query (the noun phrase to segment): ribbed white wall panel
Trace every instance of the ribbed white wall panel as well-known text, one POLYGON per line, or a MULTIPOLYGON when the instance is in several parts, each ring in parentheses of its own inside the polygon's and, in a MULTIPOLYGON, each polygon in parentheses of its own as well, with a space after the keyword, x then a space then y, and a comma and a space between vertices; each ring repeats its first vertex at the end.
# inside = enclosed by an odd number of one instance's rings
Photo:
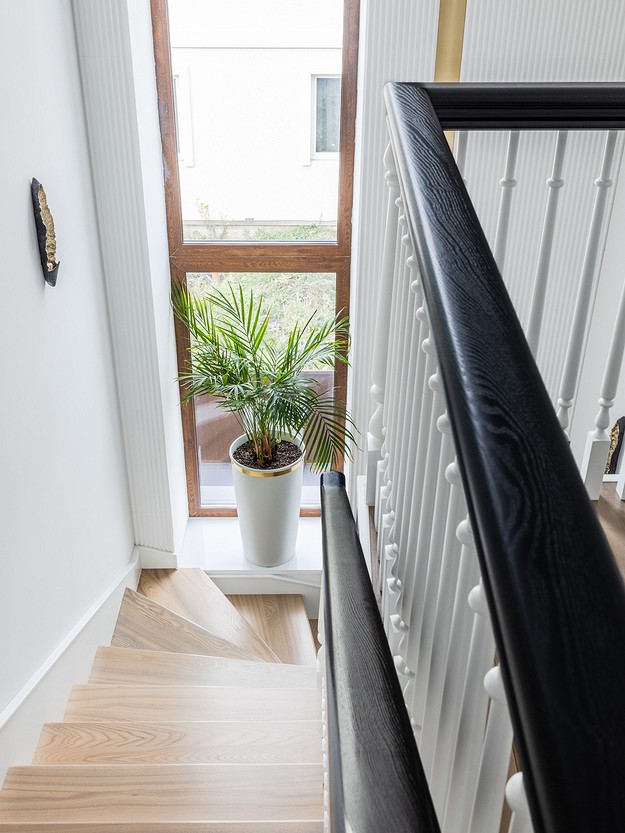
MULTIPOLYGON (((588 3, 583 0, 530 0, 520 3, 508 0, 468 0, 461 77, 464 82, 515 81, 619 81, 625 79, 625 54, 622 48, 625 36, 625 4, 604 0, 588 3)), ((588 132, 570 135, 563 170, 564 186, 560 192, 543 327, 537 360, 552 399, 556 400, 596 191, 594 180, 599 176, 606 134, 588 132)), ((520 144, 515 187, 504 277, 522 322, 526 325, 547 196, 546 180, 550 175, 556 139, 556 133, 523 134, 520 144)), ((475 134, 470 135, 466 172, 469 192, 491 245, 494 238, 500 188, 498 184, 505 167, 506 134, 475 134)), ((600 252, 604 249, 623 148, 622 136, 618 143, 613 178, 616 185, 610 189, 600 252)))
POLYGON ((136 107, 133 79, 127 0, 72 0, 96 195, 105 276, 137 545, 170 552, 174 550, 171 486, 169 482, 154 314, 136 107))
POLYGON ((622 47, 625 36, 625 5, 618 0, 522 0, 468 0, 461 74, 461 81, 510 81, 623 81, 625 69, 625 55, 622 47))
MULTIPOLYGON (((349 397, 354 416, 365 441, 367 428, 373 407, 369 392, 371 384, 370 369, 381 266, 386 204, 383 157, 387 141, 383 92, 384 84, 389 81, 432 81, 434 76, 439 4, 437 0, 361 0, 357 132, 353 229, 351 315, 353 335, 349 397)), ((351 470, 351 494, 355 496, 355 476, 364 472, 364 457, 360 455, 351 470)))

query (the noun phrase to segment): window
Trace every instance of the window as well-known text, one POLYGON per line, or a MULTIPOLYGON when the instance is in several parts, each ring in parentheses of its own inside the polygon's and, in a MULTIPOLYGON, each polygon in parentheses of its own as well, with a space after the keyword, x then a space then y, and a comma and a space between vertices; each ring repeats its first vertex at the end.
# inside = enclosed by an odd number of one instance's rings
MULTIPOLYGON (((309 315, 311 305, 325 315, 334 310, 348 313, 359 0, 303 0, 300 4, 271 0, 247 4, 243 15, 240 5, 216 0, 151 0, 165 178, 171 277, 195 290, 224 281, 253 286, 288 317, 309 315), (302 37, 312 16, 323 14, 326 23, 321 44, 302 37), (327 159, 327 164, 304 164, 305 159, 327 159)), ((182 414, 190 515, 199 516, 234 514, 232 485, 224 458, 232 433, 240 429, 206 396, 184 404, 182 414)), ((306 475, 302 514, 319 514, 318 478, 306 475)), ((344 402, 347 368, 341 364, 318 379, 319 384, 333 387, 344 402)), ((176 321, 179 370, 185 371, 190 343, 188 332, 176 321)))
POLYGON ((314 80, 314 154, 338 154, 339 149, 340 127, 341 92, 341 76, 316 76, 314 80))
POLYGON ((175 138, 178 162, 186 167, 194 167, 193 135, 189 75, 189 70, 188 66, 181 66, 175 71, 172 77, 172 84, 175 138))

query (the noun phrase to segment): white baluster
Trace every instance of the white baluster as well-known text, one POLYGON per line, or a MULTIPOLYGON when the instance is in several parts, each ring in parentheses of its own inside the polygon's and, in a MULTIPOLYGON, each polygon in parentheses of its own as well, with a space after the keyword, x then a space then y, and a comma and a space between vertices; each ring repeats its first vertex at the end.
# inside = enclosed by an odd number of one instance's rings
POLYGON ((421 286, 416 271, 416 262, 410 241, 405 242, 408 255, 406 262, 411 278, 416 275, 410 282, 407 302, 409 335, 403 367, 403 382, 402 386, 404 394, 399 403, 401 418, 397 426, 397 449, 398 464, 395 471, 398 487, 395 503, 396 520, 392 540, 398 543, 402 552, 407 532, 406 511, 410 503, 414 481, 413 476, 407 476, 407 471, 412 471, 416 446, 413 420, 416 406, 420 403, 422 378, 420 350, 422 324, 421 319, 416 317, 422 302, 421 286))
POLYGON ((420 747, 423 760, 431 771, 430 784, 435 807, 442 819, 448 790, 454 752, 456 746, 473 624, 474 615, 467 603, 467 596, 479 577, 479 573, 470 522, 467 517, 458 527, 457 534, 462 544, 446 660, 442 662, 443 681, 439 673, 431 675, 432 685, 428 689, 420 747))
POLYGON ((589 432, 580 471, 591 500, 599 500, 606 463, 608 458, 611 438, 608 429, 610 425, 610 410, 614 404, 625 348, 625 285, 621 297, 600 394, 599 409, 595 419, 595 430, 589 432))
MULTIPOLYGON (((392 441, 390 435, 389 424, 392 419, 397 378, 397 364, 401 359, 398 339, 394 337, 389 340, 386 370, 385 391, 382 411, 383 417, 381 460, 377 463, 376 480, 375 525, 379 533, 383 516, 388 512, 392 486, 390 477, 392 441)), ((398 197, 395 201, 398 212, 398 220, 395 232, 395 254, 393 262, 392 292, 389 332, 395 334, 400 316, 400 276, 404 268, 401 256, 401 239, 402 235, 401 222, 403 207, 402 199, 398 197)), ((386 542, 378 541, 378 558, 386 542)))
POLYGON ((420 323, 416 319, 416 303, 415 284, 419 283, 411 279, 415 262, 410 242, 406 235, 401 239, 406 251, 407 278, 403 300, 404 314, 400 323, 400 330, 397 335, 403 346, 402 353, 403 359, 399 367, 399 394, 396 399, 395 418, 390 427, 390 440, 391 464, 389 468, 389 475, 392 486, 390 502, 394 511, 394 520, 390 531, 389 542, 399 544, 400 569, 392 573, 403 579, 403 563, 406 554, 401 544, 405 538, 407 523, 404 510, 407 494, 411 491, 413 480, 406 477, 406 468, 410 450, 410 440, 413 434, 411 421, 415 398, 420 396, 415 371, 419 353, 420 323))
POLYGON ((484 680, 484 688, 491 699, 472 813, 468 833, 498 833, 501 820, 506 782, 512 748, 513 732, 508 712, 506 698, 499 666, 488 670, 484 680))
POLYGON ((372 378, 371 397, 377 406, 370 420, 367 438, 367 484, 366 499, 368 505, 373 505, 375 499, 376 467, 381 456, 384 394, 386 377, 391 306, 398 210, 395 202, 398 195, 398 182, 392 153, 389 144, 383 157, 386 170, 385 179, 389 189, 386 225, 381 272, 381 278, 372 359, 371 380, 372 378))
MULTIPOLYGON (((414 294, 411 289, 409 260, 412 252, 407 236, 402 234, 400 253, 404 265, 397 270, 397 283, 395 288, 399 307, 395 325, 395 335, 397 354, 397 360, 393 364, 392 379, 388 403, 393 403, 388 417, 385 444, 388 454, 386 501, 386 513, 382 516, 381 529, 378 533, 378 546, 381 562, 380 579, 383 596, 383 609, 387 609, 387 597, 385 586, 392 579, 394 583, 393 593, 397 592, 398 586, 394 580, 399 576, 395 566, 398 558, 402 558, 402 551, 397 548, 398 524, 401 518, 397 516, 396 507, 402 504, 405 483, 398 475, 400 462, 405 454, 404 442, 401 433, 405 420, 406 401, 405 356, 414 343, 414 294), (403 258, 404 249, 407 249, 408 257, 403 258)), ((405 219, 400 213, 399 224, 405 226, 405 219)))
POLYGON ((513 190, 516 186, 517 182, 514 177, 518 152, 519 136, 519 131, 511 131, 509 137, 505 174, 499 183, 502 189, 494 246, 494 257, 500 272, 503 272, 508 235, 513 190))
POLYGON ((539 343, 553 243, 559 193, 564 184, 562 177, 562 172, 568 136, 568 131, 558 131, 551 177, 547 180, 548 192, 540 246, 533 288, 527 331, 527 340, 532 352, 536 357, 539 343))
POLYGON ((324 831, 330 831, 330 814, 329 781, 327 725, 326 673, 325 625, 324 596, 322 591, 320 598, 318 620, 318 639, 320 646, 317 656, 317 666, 318 678, 321 691, 322 759, 323 781, 323 809, 324 831))
MULTIPOLYGON (((382 612, 391 648, 394 652, 403 628, 400 624, 399 610, 401 605, 402 589, 408 561, 412 556, 406 546, 406 541, 415 482, 415 477, 406 477, 406 471, 414 472, 417 441, 417 432, 413 430, 415 415, 421 405, 424 358, 419 346, 422 324, 413 311, 408 371, 410 394, 406 405, 402 435, 402 450, 397 478, 402 485, 401 493, 398 498, 395 524, 391 534, 393 546, 386 561, 389 576, 385 577, 386 595, 382 603, 382 612)), ((411 310, 421 299, 420 286, 418 281, 414 281, 410 284, 413 295, 411 310)), ((409 262, 415 260, 410 256, 409 262)))
MULTIPOLYGON (((406 313, 405 295, 408 269, 404 255, 406 218, 403 213, 403 205, 399 197, 397 201, 399 210, 391 319, 391 331, 394 335, 391 339, 387 372, 387 391, 383 408, 384 428, 384 442, 381 450, 384 454, 385 468, 383 472, 384 484, 386 488, 386 513, 395 508, 394 489, 394 473, 397 462, 396 432, 399 414, 398 403, 402 395, 402 382, 405 351, 406 313)), ((386 538, 378 543, 384 548, 390 539, 386 538)))
POLYGON ((455 718, 458 728, 454 739, 453 760, 444 816, 443 833, 464 833, 474 797, 478 769, 486 723, 488 700, 483 687, 483 680, 487 670, 493 665, 495 647, 482 581, 469 593, 469 605, 475 613, 463 690, 459 692, 459 712, 455 718))
MULTIPOLYGON (((420 519, 425 492, 426 472, 431 422, 433 393, 429 386, 428 381, 434 370, 435 359, 430 334, 429 323, 425 309, 421 308, 417 312, 423 323, 421 332, 425 337, 420 348, 425 355, 422 392, 418 425, 413 428, 417 435, 417 450, 412 478, 414 484, 411 507, 408 513, 408 531, 403 547, 407 555, 401 610, 402 619, 407 622, 412 604, 412 596, 420 581, 425 581, 427 562, 416 558, 420 519)), ((391 650, 397 650, 397 641, 391 645, 391 650)), ((404 672, 408 671, 404 663, 400 665, 404 672)), ((395 629, 395 634, 402 634, 395 629)))
POLYGON ((441 462, 436 504, 434 511, 435 520, 431 548, 432 556, 428 571, 424 597, 424 608, 415 673, 415 688, 412 704, 412 716, 418 726, 422 726, 423 714, 433 658, 434 641, 436 636, 437 661, 447 651, 453 603, 453 591, 457 578, 460 545, 455 533, 457 527, 466 511, 455 462, 445 466, 453 452, 453 445, 449 420, 446 413, 438 419, 437 428, 443 435, 441 451, 441 462))
POLYGON ((613 183, 610 177, 613 162, 617 132, 609 131, 607 136, 601 174, 595 182, 597 190, 576 303, 572 327, 570 332, 560 390, 557 415, 561 426, 566 433, 569 426, 569 412, 573 404, 577 388, 580 365, 585 338, 587 322, 592 310, 591 300, 595 274, 599 252, 599 247, 609 188, 613 183))
MULTIPOLYGON (((386 363, 386 375, 384 400, 382 408, 382 433, 383 439, 380 451, 381 458, 377 465, 376 476, 376 487, 374 521, 376 530, 379 530, 383 516, 388 510, 387 506, 391 489, 389 473, 390 462, 388 425, 392 414, 396 365, 399 358, 398 340, 394 337, 389 339, 386 363)), ((399 305, 400 301, 398 288, 400 284, 399 275, 403 266, 401 262, 401 241, 402 231, 400 223, 400 219, 403 209, 402 197, 396 197, 395 204, 398 212, 397 225, 395 231, 395 253, 393 261, 393 271, 391 283, 391 307, 389 329, 389 333, 395 333, 399 316, 399 305)))
MULTIPOLYGON (((406 621, 410 630, 404 633, 398 652, 403 659, 408 672, 404 692, 407 702, 411 703, 414 695, 415 675, 421 638, 424 610, 426 602, 425 595, 428 575, 438 571, 435 563, 439 561, 441 554, 432 540, 436 522, 441 527, 440 538, 444 527, 443 509, 439 499, 439 513, 443 516, 437 519, 436 510, 436 500, 445 486, 444 469, 449 460, 441 467, 441 458, 442 434, 437 424, 444 407, 442 384, 438 371, 429 378, 429 386, 433 393, 432 397, 430 430, 427 434, 428 443, 424 477, 424 485, 415 554, 416 567, 413 582, 412 598, 406 621), (443 482, 439 484, 439 473, 443 482)), ((436 358, 432 345, 432 358, 436 358)))
POLYGON ((533 829, 532 825, 523 782, 523 774, 519 771, 511 777, 506 785, 505 794, 507 802, 512 812, 508 833, 532 833, 533 829))

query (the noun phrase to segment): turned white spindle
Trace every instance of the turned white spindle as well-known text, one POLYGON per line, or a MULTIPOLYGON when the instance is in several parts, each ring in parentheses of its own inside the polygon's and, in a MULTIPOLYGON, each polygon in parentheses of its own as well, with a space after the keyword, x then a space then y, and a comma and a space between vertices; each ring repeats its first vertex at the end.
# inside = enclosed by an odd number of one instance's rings
POLYGON ((562 173, 568 136, 568 131, 558 131, 555 152, 551 176, 546 183, 548 188, 546 206, 540 245, 534 281, 526 335, 529 346, 536 357, 540 338, 551 258, 553 248, 554 234, 560 190, 564 184, 562 173))
POLYGON ((401 313, 401 301, 400 297, 401 275, 404 269, 401 256, 402 246, 402 236, 403 204, 399 196, 395 201, 398 211, 398 220, 395 232, 395 254, 393 262, 393 274, 391 286, 391 308, 389 330, 393 335, 388 344, 384 401, 382 409, 383 419, 381 458, 377 465, 376 478, 376 497, 375 508, 376 528, 379 532, 383 516, 390 508, 392 485, 390 474, 392 447, 391 425, 397 390, 398 364, 402 359, 399 340, 396 336, 401 313))
POLYGON ((595 429, 589 432, 581 465, 581 473, 591 500, 599 500, 606 463, 608 458, 611 438, 609 430, 610 424, 610 412, 616 396, 625 346, 625 286, 623 287, 602 384, 599 402, 599 410, 595 419, 595 429))
MULTIPOLYGON (((399 473, 405 452, 406 439, 402 432, 410 433, 405 413, 412 401, 413 381, 406 378, 406 361, 396 361, 394 365, 392 386, 394 407, 388 417, 385 444, 388 454, 386 502, 386 512, 381 519, 381 529, 378 533, 378 548, 381 563, 380 586, 384 592, 385 583, 399 576, 394 566, 402 553, 396 546, 400 530, 404 494, 406 487, 406 478, 402 478, 399 473), (388 545, 393 545, 389 552, 388 545)), ((407 235, 402 235, 399 253, 403 266, 397 270, 397 284, 395 288, 399 305, 395 331, 397 341, 401 348, 399 358, 416 349, 418 337, 415 333, 415 298, 411 270, 414 259, 407 235)), ((403 218, 400 214, 400 227, 403 218)))
POLYGON ((612 185, 611 173, 617 135, 617 131, 609 131, 607 136, 601 174, 595 181, 597 190, 584 259, 572 326, 570 332, 559 395, 557 415, 563 430, 567 431, 570 421, 569 415, 576 393, 588 319, 592 311, 592 293, 599 252, 599 248, 608 196, 608 190, 612 185))
POLYGON ((507 776, 512 748, 513 735, 501 673, 500 667, 496 666, 488 671, 484 679, 484 686, 488 695, 491 699, 478 776, 470 824, 467 833, 498 833, 501 820, 507 776))
POLYGON ((317 664, 318 680, 321 691, 322 758, 323 782, 323 809, 324 831, 330 831, 329 773, 327 748, 327 714, 326 681, 325 675, 326 667, 325 628, 325 618, 323 596, 322 592, 320 599, 318 617, 318 640, 320 647, 317 656, 317 664))
POLYGON ((407 510, 410 504, 414 480, 408 473, 413 468, 416 445, 413 428, 415 409, 419 403, 421 393, 419 372, 421 333, 422 323, 416 316, 417 309, 422 306, 422 297, 420 281, 417 276, 416 263, 411 244, 408 240, 406 248, 408 255, 406 264, 410 273, 409 293, 405 301, 408 313, 407 322, 406 352, 403 367, 402 396, 399 401, 400 419, 397 426, 396 444, 397 448, 397 464, 394 477, 398 485, 394 503, 396 515, 394 529, 391 535, 392 540, 398 543, 402 551, 407 531, 407 510))
POLYGON ((512 812, 508 833, 532 833, 533 830, 523 782, 523 774, 519 772, 513 775, 509 780, 506 786, 505 793, 506 800, 512 812))
MULTIPOLYGON (((428 384, 433 393, 427 455, 424 478, 424 486, 415 554, 415 569, 410 607, 402 605, 402 612, 409 629, 402 636, 398 651, 408 671, 404 693, 407 703, 411 703, 414 695, 415 678, 425 605, 427 601, 425 595, 428 575, 437 570, 436 564, 441 554, 433 540, 434 532, 442 538, 442 532, 435 531, 435 522, 444 529, 444 518, 442 504, 439 496, 439 512, 443 518, 437 518, 436 509, 437 498, 445 488, 444 469, 449 460, 445 460, 445 466, 441 466, 441 451, 443 435, 438 426, 438 420, 442 415, 445 406, 441 379, 437 370, 430 378, 428 384), (406 619, 406 608, 409 614, 406 619)), ((432 343, 432 356, 436 359, 434 348, 432 343)))
POLYGON ((453 761, 446 800, 443 829, 444 833, 464 833, 473 802, 488 710, 488 698, 484 690, 483 681, 487 671, 493 664, 495 646, 483 586, 481 581, 469 594, 469 605, 474 614, 472 633, 463 691, 458 702, 457 723, 458 727, 453 746, 453 761))
MULTIPOLYGON (((410 512, 414 511, 413 500, 415 478, 406 474, 414 471, 417 451, 417 433, 413 428, 421 408, 422 390, 425 362, 425 356, 419 348, 423 327, 427 327, 421 307, 422 297, 419 280, 413 280, 410 286, 412 297, 410 307, 412 311, 412 330, 406 384, 409 389, 406 403, 401 443, 399 451, 400 463, 397 478, 405 484, 397 501, 395 523, 391 531, 393 550, 387 553, 385 564, 387 570, 382 587, 387 587, 382 604, 383 616, 392 650, 396 647, 399 632, 398 613, 400 607, 401 589, 406 570, 406 563, 410 555, 406 548, 410 512), (418 309, 414 312, 415 305, 419 305, 418 309)), ((408 258, 408 266, 414 269, 414 255, 408 258)))
MULTIPOLYGON (((457 463, 455 459, 446 469, 445 476, 451 487, 450 506, 445 533, 440 582, 432 640, 434 646, 431 652, 431 661, 427 667, 427 676, 423 681, 425 688, 424 692, 419 678, 411 711, 415 723, 420 727, 419 748, 426 775, 431 775, 436 743, 441 717, 441 711, 447 673, 454 612, 457 596, 465 600, 464 609, 466 609, 466 593, 474 582, 473 573, 478 573, 474 555, 471 551, 472 537, 468 520, 456 520, 467 512, 457 463)), ((426 657, 423 653, 420 663, 421 667, 426 663, 426 657)))
POLYGON ((511 131, 509 137, 505 173, 499 183, 502 189, 493 254, 500 272, 503 272, 508 237, 513 191, 517 184, 516 178, 514 178, 518 153, 519 139, 519 131, 511 131))
POLYGON ((424 766, 431 761, 430 783, 434 804, 441 819, 444 811, 461 714, 462 703, 473 624, 474 615, 467 602, 468 595, 479 578, 479 572, 470 522, 467 518, 458 525, 457 534, 462 544, 447 653, 442 684, 438 676, 430 675, 433 684, 428 690, 420 746, 424 766))
POLYGON ((405 537, 407 522, 403 523, 405 516, 404 509, 407 493, 411 491, 412 479, 406 476, 407 456, 412 429, 411 419, 415 397, 419 396, 414 371, 417 360, 420 331, 420 323, 416 318, 416 305, 415 282, 412 278, 415 261, 410 242, 406 235, 402 240, 406 255, 406 272, 402 295, 403 312, 398 335, 403 344, 403 360, 399 367, 399 390, 396 399, 395 418, 390 428, 390 458, 389 475, 392 483, 391 492, 391 504, 395 513, 394 522, 390 532, 390 542, 400 543, 400 552, 403 558, 401 543, 405 537))
MULTIPOLYGON (((434 393, 429 385, 429 378, 433 373, 436 363, 434 350, 430 335, 429 321, 425 310, 422 306, 417 313, 422 320, 421 332, 425 337, 420 348, 425 356, 423 382, 418 426, 416 430, 418 443, 414 469, 412 476, 414 483, 411 508, 408 514, 408 529, 404 547, 406 557, 403 589, 401 603, 401 618, 407 625, 414 592, 425 579, 427 568, 427 560, 417 558, 418 536, 423 503, 426 498, 428 478, 428 457, 434 393)), ((397 651, 398 640, 393 638, 391 649, 397 651)), ((396 627, 394 631, 395 636, 401 636, 396 627)), ((403 664, 403 670, 408 671, 403 664)))
MULTIPOLYGON (((445 541, 450 509, 453 509, 452 498, 452 491, 447 474, 448 467, 452 461, 454 452, 449 419, 446 410, 436 419, 436 429, 440 436, 440 452, 434 489, 434 505, 432 511, 432 525, 429 540, 419 541, 418 548, 427 547, 429 551, 427 576, 422 597, 422 610, 416 620, 411 618, 411 622, 419 623, 418 632, 412 633, 406 653, 408 666, 415 669, 415 681, 422 693, 420 700, 424 700, 428 673, 430 649, 428 638, 435 620, 441 570, 445 551, 445 541), (422 655, 424 651, 427 658, 425 664, 422 655)), ((438 373, 430 381, 430 386, 441 385, 438 373)), ((408 699, 414 703, 416 696, 413 691, 408 699)), ((454 530, 462 517, 455 517, 454 530)), ((444 396, 441 388, 439 392, 444 405, 444 396)), ((434 408, 435 415, 439 408, 434 408)))
POLYGON ((398 192, 398 182, 393 159, 393 155, 389 144, 384 155, 384 162, 386 170, 385 179, 389 190, 386 223, 375 334, 373 348, 371 373, 372 385, 370 393, 375 405, 375 409, 370 421, 367 437, 367 482, 366 499, 368 505, 373 505, 375 499, 376 467, 381 455, 383 418, 383 409, 389 339, 390 316, 394 267, 398 209, 396 203, 398 192))
POLYGON ((425 316, 421 283, 415 267, 415 258, 412 254, 408 259, 409 266, 417 277, 411 283, 412 302, 410 307, 413 311, 410 351, 407 361, 407 385, 409 392, 405 409, 398 477, 406 482, 402 500, 398 505, 400 517, 407 520, 402 524, 396 539, 403 552, 405 550, 409 514, 412 510, 412 504, 415 480, 412 475, 414 471, 419 439, 414 427, 418 423, 422 402, 422 395, 425 371, 425 356, 420 347, 427 334, 429 325, 425 316))
POLYGON ((390 540, 390 531, 394 523, 395 493, 399 485, 394 477, 397 464, 397 430, 399 415, 398 403, 403 395, 403 379, 404 357, 406 350, 405 340, 407 328, 406 299, 406 287, 409 272, 404 254, 407 237, 405 232, 406 222, 401 201, 398 197, 399 216, 398 220, 391 317, 391 331, 393 335, 390 344, 387 372, 387 390, 383 409, 384 429, 384 441, 382 447, 384 467, 380 466, 381 477, 384 485, 384 502, 375 506, 378 513, 378 522, 382 527, 382 537, 378 531, 378 542, 380 553, 390 540), (393 511, 393 521, 389 524, 386 514, 393 511))

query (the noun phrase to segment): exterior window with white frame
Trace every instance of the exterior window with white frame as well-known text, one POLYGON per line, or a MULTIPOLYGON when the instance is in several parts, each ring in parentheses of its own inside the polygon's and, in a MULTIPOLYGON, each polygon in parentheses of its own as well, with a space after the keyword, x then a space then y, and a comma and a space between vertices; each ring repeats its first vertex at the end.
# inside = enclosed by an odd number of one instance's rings
POLYGON ((341 91, 341 76, 315 76, 313 80, 313 120, 314 124, 313 139, 313 155, 327 157, 329 155, 338 156, 339 150, 340 127, 341 91))

